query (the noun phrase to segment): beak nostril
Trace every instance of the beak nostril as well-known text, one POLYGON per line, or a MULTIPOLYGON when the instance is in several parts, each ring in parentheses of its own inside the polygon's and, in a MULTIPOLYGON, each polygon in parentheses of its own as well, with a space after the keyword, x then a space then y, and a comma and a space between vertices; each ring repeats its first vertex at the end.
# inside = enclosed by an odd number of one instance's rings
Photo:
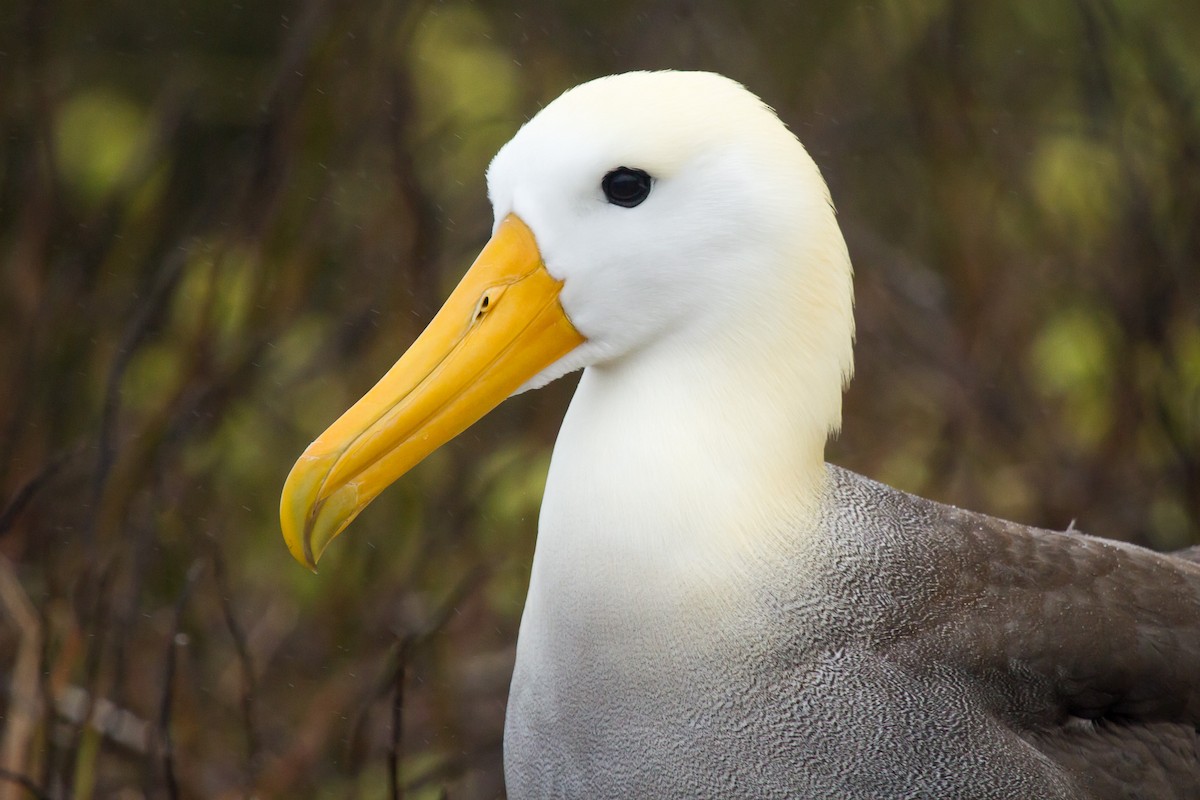
POLYGON ((583 342, 557 301, 562 285, 545 270, 531 232, 517 217, 506 218, 446 303, 410 348, 364 397, 330 426, 297 461, 286 481, 280 501, 280 524, 290 552, 311 569, 325 548, 375 496, 445 442, 457 435, 536 375, 555 363, 583 342), (504 297, 504 309, 493 315, 504 297))

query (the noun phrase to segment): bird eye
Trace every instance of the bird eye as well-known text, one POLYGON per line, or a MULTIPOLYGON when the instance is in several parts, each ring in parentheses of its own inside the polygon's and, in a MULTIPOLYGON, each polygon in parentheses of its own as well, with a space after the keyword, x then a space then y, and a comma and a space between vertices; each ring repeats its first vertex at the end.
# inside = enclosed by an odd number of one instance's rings
POLYGON ((650 175, 643 170, 625 167, 619 167, 606 174, 602 180, 601 187, 608 202, 622 207, 631 208, 637 206, 645 200, 650 192, 653 180, 650 175))

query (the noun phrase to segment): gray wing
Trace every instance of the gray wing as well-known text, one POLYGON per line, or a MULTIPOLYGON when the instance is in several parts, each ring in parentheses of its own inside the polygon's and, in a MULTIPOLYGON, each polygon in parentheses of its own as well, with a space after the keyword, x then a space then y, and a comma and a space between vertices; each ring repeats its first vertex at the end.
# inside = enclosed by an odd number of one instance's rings
POLYGON ((1082 789, 1094 798, 1200 798, 1200 563, 1200 548, 1174 556, 1084 535, 1040 530, 943 506, 933 506, 931 542, 941 542, 931 552, 941 571, 924 630, 914 633, 913 643, 923 656, 941 658, 979 682, 998 717, 1051 760, 1075 775, 1082 789))

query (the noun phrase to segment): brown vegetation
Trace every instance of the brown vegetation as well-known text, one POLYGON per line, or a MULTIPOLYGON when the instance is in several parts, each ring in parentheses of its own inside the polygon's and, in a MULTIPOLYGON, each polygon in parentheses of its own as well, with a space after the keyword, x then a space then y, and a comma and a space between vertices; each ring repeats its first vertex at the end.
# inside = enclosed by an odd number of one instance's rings
POLYGON ((570 380, 508 403, 380 498, 310 576, 288 557, 275 518, 281 481, 304 446, 400 354, 484 241, 491 221, 482 178, 489 157, 540 104, 587 77, 634 68, 707 68, 739 78, 773 105, 808 146, 829 180, 858 274, 858 373, 831 460, 920 494, 1045 527, 1076 528, 1167 549, 1200 542, 1200 50, 1200 6, 1180 2, 976 3, 715 2, 404 2, 393 0, 129 4, 15 0, 0 10, 0 695, 0 797, 492 797, 502 792, 500 742, 504 700, 549 446, 571 390, 570 380))

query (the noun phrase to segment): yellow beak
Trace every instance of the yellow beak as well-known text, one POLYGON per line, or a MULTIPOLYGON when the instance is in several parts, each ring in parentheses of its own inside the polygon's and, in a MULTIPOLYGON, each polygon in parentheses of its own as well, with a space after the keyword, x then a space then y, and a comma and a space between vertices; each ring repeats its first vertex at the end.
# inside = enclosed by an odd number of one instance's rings
POLYGON ((568 319, 558 299, 562 284, 546 271, 531 230, 510 213, 428 327, 379 382, 308 447, 295 464, 284 485, 280 509, 282 532, 293 557, 312 569, 329 543, 381 492, 429 454, 478 420, 531 378, 585 341, 568 319))

